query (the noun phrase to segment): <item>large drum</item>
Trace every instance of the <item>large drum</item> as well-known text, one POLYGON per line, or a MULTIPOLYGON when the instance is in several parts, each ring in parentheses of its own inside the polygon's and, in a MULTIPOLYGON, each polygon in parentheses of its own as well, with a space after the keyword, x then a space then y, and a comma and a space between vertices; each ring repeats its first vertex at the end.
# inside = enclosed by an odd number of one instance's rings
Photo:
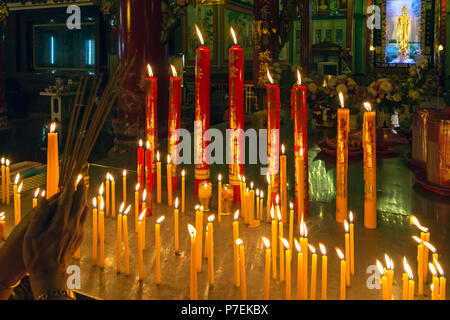
POLYGON ((450 188, 450 116, 442 113, 435 114, 434 113, 429 115, 427 122, 427 151, 426 174, 428 182, 447 188, 450 188))

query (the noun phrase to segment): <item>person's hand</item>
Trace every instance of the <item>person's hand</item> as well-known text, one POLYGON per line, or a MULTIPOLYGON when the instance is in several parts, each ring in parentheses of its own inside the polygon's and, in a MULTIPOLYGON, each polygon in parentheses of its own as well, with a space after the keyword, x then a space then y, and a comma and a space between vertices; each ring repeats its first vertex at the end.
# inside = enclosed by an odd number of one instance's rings
POLYGON ((66 281, 67 277, 66 270, 69 263, 73 255, 81 243, 83 236, 83 227, 88 213, 86 189, 84 182, 80 182, 75 192, 74 189, 74 183, 68 182, 63 191, 55 206, 48 202, 42 203, 42 209, 33 216, 29 226, 25 234, 23 245, 23 261, 26 269, 30 274, 30 281, 35 298, 49 290, 56 289, 64 290, 67 289, 66 281))

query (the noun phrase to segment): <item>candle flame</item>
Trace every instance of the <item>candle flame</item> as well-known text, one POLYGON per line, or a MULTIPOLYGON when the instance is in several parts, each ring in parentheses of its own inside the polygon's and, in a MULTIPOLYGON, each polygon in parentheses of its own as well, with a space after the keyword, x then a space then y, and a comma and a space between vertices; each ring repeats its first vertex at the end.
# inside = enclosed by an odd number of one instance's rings
POLYGON ((300 149, 300 157, 303 157, 304 150, 302 146, 300 149))
POLYGON ((220 173, 218 176, 218 181, 220 182, 222 180, 222 176, 220 173))
POLYGON ((237 45, 237 38, 234 30, 233 27, 230 27, 230 31, 235 45, 237 45))
POLYGON ((293 210, 294 206, 292 202, 289 203, 290 210, 293 210))
POLYGON ((376 265, 381 275, 384 275, 385 274, 384 269, 380 261, 377 259, 376 261, 376 265))
POLYGON ((175 67, 171 64, 170 66, 172 71, 173 78, 177 78, 177 72, 175 67))
POLYGON ((345 233, 348 233, 349 231, 349 225, 345 219, 344 224, 345 233))
POLYGON ((437 273, 436 270, 433 264, 431 263, 429 263, 429 267, 430 271, 434 277, 435 275, 436 277, 437 273))
POLYGON ((23 182, 21 182, 18 188, 17 194, 18 193, 20 193, 22 189, 23 186, 23 182))
POLYGON ((201 44, 202 45, 204 45, 204 40, 201 32, 197 25, 195 24, 196 31, 201 44))
POLYGON ((256 197, 259 197, 259 191, 260 193, 259 189, 256 189, 256 197))
POLYGON ((236 210, 235 214, 234 214, 233 219, 234 221, 238 221, 237 220, 239 216, 239 210, 236 210))
POLYGON ((252 181, 250 184, 250 189, 253 189, 253 185, 254 185, 252 181))
POLYGON ((241 181, 242 181, 241 176, 242 175, 238 174, 238 180, 241 181))
POLYGON ((282 220, 281 211, 280 213, 280 208, 278 205, 277 209, 277 213, 278 221, 281 222, 282 220))
POLYGON ((310 244, 308 244, 309 249, 314 255, 316 252, 316 251, 315 247, 310 244))
POLYGON ((275 202, 277 206, 279 203, 279 194, 276 194, 275 202))
POLYGON ((406 259, 406 257, 403 258, 403 264, 405 272, 409 275, 408 276, 409 280, 413 280, 413 273, 406 259))
POLYGON ((131 209, 131 203, 124 212, 123 215, 127 215, 131 209))
POLYGON ((136 192, 139 191, 140 187, 140 183, 137 183, 135 189, 136 192))
POLYGON ((261 189, 260 194, 260 198, 263 198, 264 197, 264 193, 261 189))
POLYGON ((148 74, 150 78, 154 76, 153 75, 152 69, 150 64, 147 64, 147 66, 148 74))
POLYGON ((179 203, 178 197, 176 197, 175 202, 175 209, 178 209, 178 201, 179 203))
POLYGON ((139 141, 139 147, 142 147, 143 146, 143 142, 141 138, 139 141))
POLYGON ((15 180, 14 184, 17 185, 19 181, 20 177, 20 174, 18 173, 15 178, 15 180))
POLYGON ((285 153, 285 148, 284 144, 282 144, 281 149, 282 155, 286 154, 285 153))
POLYGON ((208 218, 208 222, 212 222, 211 223, 213 222, 215 217, 213 216, 215 215, 210 215, 208 218))
POLYGON ((167 164, 170 164, 171 163, 171 159, 170 155, 167 155, 167 164))
POLYGON ((297 252, 300 253, 301 251, 301 247, 298 241, 297 240, 296 238, 294 241, 294 242, 297 252))
POLYGON ((146 200, 147 195, 147 191, 145 188, 142 194, 142 202, 145 202, 146 200))
POLYGON ((93 199, 93 207, 96 208, 97 206, 97 199, 95 196, 93 199))
POLYGON ((184 178, 185 174, 185 170, 183 169, 181 173, 181 174, 184 178))
POLYGON ((55 132, 56 124, 55 122, 52 122, 50 126, 50 132, 53 133, 55 132))
POLYGON ((77 177, 76 184, 77 186, 83 177, 80 173, 77 177))
POLYGON ((267 69, 267 76, 271 84, 273 84, 273 78, 271 76, 269 69, 267 69))
POLYGON ((10 164, 10 160, 8 159, 6 159, 6 166, 7 168, 10 164))
POLYGON ((41 194, 41 197, 45 197, 45 195, 46 191, 44 189, 41 194))
POLYGON ((266 248, 269 249, 270 249, 270 242, 266 237, 262 237, 263 242, 266 248))
POLYGON ((119 214, 122 214, 123 210, 124 210, 125 204, 126 203, 122 202, 119 209, 119 214))
POLYGON ((124 178, 125 177, 127 176, 127 170, 123 170, 122 174, 124 178))
POLYGON ((353 222, 353 214, 351 210, 349 213, 349 219, 351 225, 353 222))
POLYGON ((444 272, 440 264, 437 259, 433 257, 433 260, 436 266, 441 277, 444 277, 444 272))
POLYGON ((236 241, 236 245, 241 246, 239 245, 243 245, 243 242, 239 237, 236 241))
POLYGON ((297 84, 300 85, 302 84, 302 79, 300 71, 297 69, 297 84))
POLYGON ((40 190, 40 188, 38 188, 35 190, 34 197, 35 198, 37 198, 39 194, 40 190))
POLYGON ((412 237, 416 242, 420 244, 421 242, 422 244, 422 241, 419 237, 415 236, 412 236, 412 237))
POLYGON ((391 260, 387 254, 385 254, 386 269, 391 270, 391 260))
POLYGON ((199 208, 201 212, 202 211, 203 213, 204 209, 203 205, 202 204, 199 208))
POLYGON ((196 236, 196 231, 195 227, 190 224, 188 224, 188 231, 191 237, 191 238, 195 238, 196 236))
POLYGON ((437 251, 437 249, 432 245, 428 242, 427 243, 425 240, 424 245, 428 247, 431 252, 432 250, 432 253, 436 253, 437 251))
POLYGON ((266 174, 266 179, 269 186, 271 183, 269 173, 266 174))
POLYGON ((326 249, 326 247, 321 243, 319 243, 320 250, 322 254, 323 255, 325 256, 327 254, 326 249))
POLYGON ((341 108, 344 108, 344 97, 342 92, 339 92, 339 96, 340 104, 341 108))
POLYGON ((270 214, 273 221, 274 219, 274 209, 273 204, 270 210, 270 214))
POLYGON ((429 232, 429 229, 421 225, 419 221, 416 216, 412 215, 410 217, 410 224, 414 225, 421 231, 426 233, 429 232))
POLYGON ((338 248, 334 249, 336 250, 337 254, 341 260, 345 260, 345 257, 341 250, 338 248))
POLYGON ((156 159, 159 163, 160 159, 160 156, 159 151, 157 151, 156 158, 156 159))
POLYGON ((102 196, 104 191, 104 184, 102 183, 99 189, 99 195, 102 196))
POLYGON ((166 216, 162 216, 160 217, 156 220, 156 224, 159 224, 164 221, 165 217, 166 216))
POLYGON ((146 209, 144 209, 141 213, 138 218, 138 221, 142 221, 143 220, 146 213, 146 209))
POLYGON ((289 250, 290 249, 289 242, 284 238, 282 238, 280 239, 284 246, 286 250, 289 250))
POLYGON ((4 221, 5 219, 5 213, 3 212, 1 213, 0 214, 0 221, 4 221))
POLYGON ((371 104, 368 102, 364 102, 364 106, 367 111, 370 112, 371 112, 372 108, 371 109, 371 104))
POLYGON ((244 175, 242 178, 243 179, 243 183, 247 182, 246 181, 246 179, 244 175))
POLYGON ((150 150, 150 143, 147 139, 146 144, 146 149, 149 150, 150 150))
POLYGON ((3 156, 1 159, 1 164, 4 165, 5 163, 5 159, 3 156))

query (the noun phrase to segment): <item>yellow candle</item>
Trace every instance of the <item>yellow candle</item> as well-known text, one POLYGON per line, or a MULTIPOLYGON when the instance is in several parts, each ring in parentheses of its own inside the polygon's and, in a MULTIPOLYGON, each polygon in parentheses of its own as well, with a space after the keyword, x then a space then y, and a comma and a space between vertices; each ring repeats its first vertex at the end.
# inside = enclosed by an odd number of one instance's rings
POLYGON ((388 300, 387 283, 386 269, 384 268, 379 260, 377 260, 376 263, 376 265, 381 276, 380 281, 380 283, 382 287, 382 299, 384 300, 388 300))
POLYGON ((244 192, 244 222, 247 224, 249 224, 249 190, 247 187, 246 190, 244 192))
POLYGON ((111 209, 112 217, 115 218, 115 213, 116 209, 115 202, 115 181, 113 176, 111 175, 110 174, 111 184, 111 209))
POLYGON ((350 254, 350 243, 349 226, 346 220, 344 221, 345 231, 345 257, 347 257, 346 270, 346 283, 347 287, 350 287, 350 260, 349 262, 350 254))
POLYGON ((36 208, 38 204, 38 200, 37 197, 39 196, 40 188, 37 188, 34 194, 32 201, 32 208, 36 208))
POLYGON ((92 236, 92 265, 96 265, 97 263, 97 259, 98 239, 98 220, 97 203, 97 199, 95 196, 93 199, 93 215, 92 236))
POLYGON ((287 196, 286 187, 287 183, 286 176, 286 161, 285 148, 283 144, 282 144, 281 148, 280 163, 280 191, 281 209, 282 221, 286 223, 287 221, 287 196))
POLYGON ((444 272, 441 266, 437 260, 438 259, 433 259, 433 261, 435 264, 436 268, 439 273, 440 277, 439 278, 439 299, 442 300, 446 300, 446 280, 444 272))
POLYGON ((122 175, 123 179, 122 177, 123 194, 123 202, 125 202, 126 204, 127 198, 127 170, 123 170, 122 175))
POLYGON ((414 283, 412 270, 407 262, 406 257, 404 257, 403 260, 403 264, 405 272, 408 276, 408 293, 406 296, 408 301, 409 300, 414 300, 414 283))
POLYGON ((102 196, 100 199, 100 208, 98 220, 99 228, 99 243, 100 241, 99 248, 99 266, 100 268, 104 268, 104 243, 105 239, 104 228, 104 201, 102 196))
POLYGON ((175 246, 174 244, 175 250, 175 254, 179 254, 179 217, 178 200, 178 196, 175 200, 174 219, 174 236, 175 246))
POLYGON ((265 275, 264 280, 265 278, 264 285, 264 300, 268 300, 269 299, 270 287, 270 262, 271 254, 270 243, 269 241, 266 237, 262 237, 262 239, 266 248, 265 253, 265 275))
POLYGON ((190 299, 193 300, 197 300, 197 270, 196 264, 197 266, 197 256, 196 252, 197 248, 196 241, 196 230, 193 226, 189 224, 188 227, 189 232, 191 237, 191 253, 190 274, 190 299))
POLYGON ((428 280, 428 269, 427 265, 429 260, 429 251, 430 247, 425 244, 428 243, 430 242, 430 233, 427 228, 427 230, 428 231, 424 232, 424 245, 425 245, 424 250, 424 261, 423 265, 424 269, 424 281, 427 282, 428 280))
POLYGON ((161 281, 161 272, 160 251, 160 226, 161 222, 166 218, 162 216, 157 219, 155 226, 155 253, 156 273, 156 284, 160 285, 161 281))
POLYGON ((141 233, 142 239, 142 247, 144 251, 146 248, 146 222, 147 210, 146 199, 147 191, 145 188, 142 194, 142 199, 141 210, 146 213, 145 214, 142 220, 142 235, 141 233))
POLYGON ((159 151, 158 151, 156 156, 157 160, 157 164, 156 162, 157 168, 157 203, 160 204, 161 204, 162 200, 161 202, 161 165, 159 151))
POLYGON ((135 228, 135 232, 138 232, 137 226, 138 226, 139 208, 139 196, 140 184, 138 183, 136 184, 135 193, 135 228))
POLYGON ((294 243, 295 244, 298 254, 297 273, 297 299, 302 301, 303 297, 303 270, 303 253, 300 244, 295 238, 294 243))
POLYGON ((403 273, 402 278, 402 300, 408 300, 408 290, 409 280, 408 275, 407 273, 403 273))
POLYGON ((1 240, 6 241, 6 231, 5 214, 6 213, 2 212, 0 214, 0 239, 3 239, 1 240))
POLYGON ((236 241, 239 237, 239 224, 237 218, 238 220, 239 214, 239 210, 237 210, 234 215, 233 228, 233 239, 234 259, 234 283, 236 287, 240 287, 240 280, 239 261, 239 249, 236 243, 236 241))
POLYGON ((377 215, 376 208, 376 138, 376 113, 371 110, 370 103, 366 102, 364 104, 367 111, 364 113, 363 130, 364 167, 364 180, 365 184, 364 188, 365 192, 364 205, 364 224, 367 229, 376 229, 376 219, 377 215))
MULTIPOLYGON (((425 245, 425 242, 429 242, 430 236, 429 229, 421 225, 418 219, 414 215, 410 215, 410 223, 414 225, 421 231, 420 236, 420 240, 422 241, 417 241, 416 237, 412 237, 420 244, 421 242, 424 246, 423 247, 422 260, 417 263, 421 265, 423 282, 424 283, 426 283, 428 278, 427 276, 428 274, 428 261, 429 247, 425 245)), ((420 278, 419 280, 419 294, 423 295, 423 284, 421 286, 420 282, 420 278)), ((419 251, 419 246, 418 249, 419 251)), ((420 277, 420 273, 419 276, 420 277)))
POLYGON ((103 192, 104 194, 104 183, 103 183, 100 185, 98 197, 98 202, 97 200, 99 207, 102 202, 104 203, 103 192))
POLYGON ((260 207, 259 202, 260 204, 260 199, 259 195, 260 193, 259 189, 256 189, 255 196, 256 194, 256 218, 259 222, 260 218, 260 207))
POLYGON ((222 208, 222 177, 220 173, 218 176, 218 222, 221 222, 222 208))
POLYGON ((1 178, 2 196, 2 203, 5 204, 6 200, 6 189, 5 191, 6 186, 5 173, 6 173, 5 164, 5 159, 3 156, 1 159, 1 178))
POLYGON ((200 209, 196 211, 196 226, 195 228, 197 233, 196 238, 196 242, 197 248, 196 252, 197 256, 197 272, 201 272, 202 270, 202 253, 203 243, 202 245, 203 239, 203 213, 202 208, 198 208, 200 209))
POLYGON ((387 300, 392 300, 392 289, 394 273, 393 268, 393 260, 388 257, 386 253, 385 255, 386 267, 386 273, 387 283, 386 281, 387 288, 386 292, 387 296, 387 300))
POLYGON ((321 292, 321 299, 323 300, 327 300, 327 260, 326 249, 324 245, 320 243, 319 242, 319 246, 322 254, 322 273, 321 292))
POLYGON ((408 300, 414 300, 414 289, 415 285, 414 280, 410 279, 409 282, 409 287, 408 300))
POLYGON ((264 194, 262 190, 260 192, 260 205, 259 203, 260 209, 259 209, 260 211, 260 221, 263 221, 263 208, 264 198, 264 194))
POLYGON ((437 277, 437 273, 435 268, 433 264, 431 263, 429 263, 429 268, 432 275, 432 288, 433 286, 432 295, 432 300, 439 300, 439 278, 437 277))
POLYGON ((303 271, 302 280, 303 278, 302 285, 302 293, 303 299, 307 299, 308 277, 308 245, 307 230, 306 225, 303 220, 303 216, 301 216, 300 240, 300 244, 303 254, 303 271))
POLYGON ((271 232, 272 230, 272 240, 271 242, 273 246, 272 251, 272 261, 273 279, 277 279, 277 249, 278 235, 277 224, 274 215, 274 209, 272 205, 270 212, 271 210, 272 223, 272 227, 271 232))
POLYGON ((50 127, 50 131, 48 134, 47 160, 47 186, 46 184, 47 190, 47 199, 51 198, 53 195, 57 194, 58 190, 59 178, 59 166, 58 143, 58 135, 55 131, 56 124, 53 122, 50 127))
POLYGON ((245 257, 243 241, 239 238, 236 242, 239 248, 240 266, 241 289, 242 299, 242 300, 246 300, 247 299, 246 290, 246 282, 245 263, 245 257))
POLYGON ((131 208, 130 204, 127 209, 125 211, 122 218, 123 220, 123 224, 122 222, 123 227, 123 231, 124 251, 124 271, 125 275, 129 275, 129 254, 128 235, 128 224, 127 215, 131 208))
POLYGON ((15 212, 15 226, 16 226, 20 223, 21 219, 21 192, 23 185, 22 181, 17 189, 16 199, 17 197, 16 204, 17 206, 15 212))
POLYGON ((144 278, 144 268, 143 251, 144 247, 143 246, 143 224, 142 220, 144 219, 146 213, 145 209, 141 214, 138 219, 138 255, 139 275, 139 280, 143 280, 144 278))
POLYGON ((346 262, 344 254, 342 252, 338 247, 336 250, 339 257, 341 261, 340 276, 340 300, 346 300, 346 262))
POLYGON ((10 168, 9 166, 10 162, 8 158, 6 161, 6 196, 6 203, 8 207, 10 204, 10 168))
POLYGON ((418 242, 418 252, 417 254, 418 268, 417 272, 418 276, 418 295, 423 295, 424 293, 424 288, 423 267, 423 263, 424 259, 423 258, 424 250, 424 246, 421 239, 415 236, 411 237, 416 241, 418 242))
POLYGON ((315 249, 312 245, 308 245, 310 250, 312 253, 312 257, 311 276, 311 283, 310 296, 310 300, 316 300, 316 288, 317 268, 317 255, 315 251, 315 249))
POLYGON ((121 273, 121 263, 122 243, 122 221, 123 223, 122 215, 124 208, 125 204, 123 201, 120 207, 119 212, 117 219, 117 227, 116 231, 117 235, 116 244, 116 267, 117 273, 121 273))
POLYGON ((182 173, 182 193, 181 208, 181 212, 184 213, 185 211, 185 170, 182 170, 181 175, 182 173))
POLYGON ((290 248, 293 248, 293 238, 294 220, 294 207, 292 202, 289 203, 290 208, 289 221, 289 244, 290 248))
POLYGON ((285 279, 285 264, 284 266, 285 260, 285 249, 283 245, 281 240, 283 237, 283 223, 281 214, 280 209, 281 208, 277 207, 277 212, 279 224, 279 236, 278 234, 280 253, 280 281, 284 281, 285 279))
POLYGON ((285 285, 286 295, 285 293, 286 299, 287 300, 291 300, 291 260, 292 252, 289 246, 289 243, 287 239, 283 238, 281 239, 283 247, 286 251, 286 263, 285 261, 286 267, 286 276, 285 281, 286 281, 285 285))
POLYGON ((248 194, 249 204, 248 216, 249 214, 248 220, 250 225, 251 225, 255 224, 253 223, 255 215, 255 191, 253 187, 253 182, 251 182, 250 187, 249 196, 248 194))
POLYGON ((349 223, 350 233, 350 271, 351 275, 354 275, 355 273, 354 260, 354 230, 353 215, 352 211, 350 211, 349 215, 349 219, 350 225, 349 223))
POLYGON ((168 206, 172 206, 172 167, 170 155, 167 155, 167 186, 168 202, 168 206))
POLYGON ((208 218, 208 223, 207 227, 208 233, 208 274, 209 285, 211 286, 214 285, 214 246, 213 225, 214 215, 210 215, 208 218))
POLYGON ((106 216, 109 216, 110 210, 110 175, 108 172, 106 176, 106 181, 105 186, 106 184, 105 197, 105 212, 106 216))
POLYGON ((270 211, 269 207, 270 209, 272 207, 271 200, 271 193, 272 195, 271 188, 271 180, 268 172, 266 176, 266 177, 268 185, 267 186, 267 203, 266 212, 267 210, 266 220, 269 224, 270 220, 270 216, 269 215, 270 211))

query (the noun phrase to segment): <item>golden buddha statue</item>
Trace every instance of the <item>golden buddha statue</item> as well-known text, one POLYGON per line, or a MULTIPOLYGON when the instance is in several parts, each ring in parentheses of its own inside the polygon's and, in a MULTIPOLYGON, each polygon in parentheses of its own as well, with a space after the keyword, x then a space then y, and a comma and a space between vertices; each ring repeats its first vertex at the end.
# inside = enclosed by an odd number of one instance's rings
POLYGON ((402 15, 400 16, 396 16, 397 26, 397 45, 399 58, 401 56, 405 57, 409 54, 409 50, 410 28, 410 18, 407 13, 407 8, 405 5, 402 10, 402 15))

